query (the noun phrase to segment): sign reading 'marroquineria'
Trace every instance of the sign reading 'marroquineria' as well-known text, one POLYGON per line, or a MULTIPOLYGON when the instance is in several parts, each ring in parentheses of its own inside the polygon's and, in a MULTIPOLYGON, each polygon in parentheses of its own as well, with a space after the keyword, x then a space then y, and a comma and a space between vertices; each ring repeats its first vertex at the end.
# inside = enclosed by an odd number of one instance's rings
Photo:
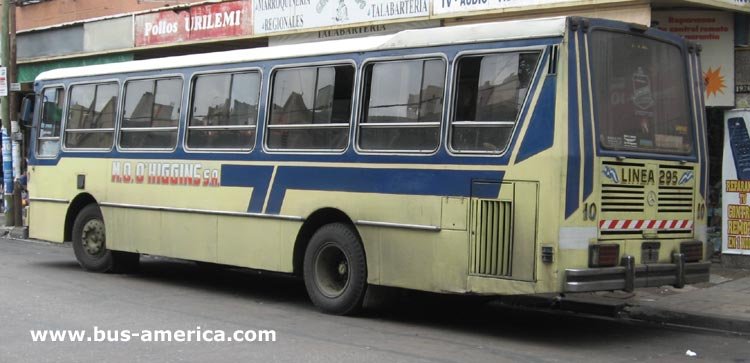
POLYGON ((342 25, 392 19, 429 16, 429 0, 255 0, 253 5, 255 34, 262 34, 342 25))

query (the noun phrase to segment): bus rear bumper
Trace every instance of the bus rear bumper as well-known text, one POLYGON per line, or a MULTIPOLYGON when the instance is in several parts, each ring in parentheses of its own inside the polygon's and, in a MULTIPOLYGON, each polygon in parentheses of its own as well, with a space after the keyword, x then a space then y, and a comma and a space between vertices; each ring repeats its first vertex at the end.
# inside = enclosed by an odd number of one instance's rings
POLYGON ((662 264, 634 265, 632 256, 624 256, 622 266, 601 268, 565 269, 564 292, 581 292, 607 290, 620 290, 631 291, 635 288, 670 285, 680 288, 684 285, 709 281, 710 268, 711 262, 703 262, 685 263, 681 256, 675 256, 676 263, 662 264))

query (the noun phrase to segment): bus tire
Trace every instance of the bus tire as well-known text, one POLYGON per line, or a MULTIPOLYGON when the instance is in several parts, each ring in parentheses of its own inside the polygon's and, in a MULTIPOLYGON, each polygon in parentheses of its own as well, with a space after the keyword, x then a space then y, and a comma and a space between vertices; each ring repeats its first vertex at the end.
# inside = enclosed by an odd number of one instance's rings
POLYGON ((325 313, 340 315, 350 315, 355 314, 361 309, 367 287, 367 269, 364 249, 358 236, 351 226, 341 223, 332 223, 319 228, 312 237, 306 249, 303 264, 303 277, 308 294, 315 306, 325 313))
POLYGON ((96 204, 90 204, 83 208, 78 214, 73 224, 72 237, 72 242, 74 253, 79 264, 83 269, 93 272, 130 272, 137 269, 140 255, 136 253, 123 252, 119 251, 112 251, 106 248, 106 238, 104 222, 100 209, 96 204))

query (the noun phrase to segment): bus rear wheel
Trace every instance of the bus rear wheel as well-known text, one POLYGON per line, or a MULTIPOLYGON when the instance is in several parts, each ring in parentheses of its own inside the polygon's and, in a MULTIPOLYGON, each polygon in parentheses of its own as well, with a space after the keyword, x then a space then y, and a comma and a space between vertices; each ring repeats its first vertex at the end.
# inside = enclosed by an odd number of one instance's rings
POLYGON ((323 312, 339 315, 351 315, 356 313, 361 309, 367 286, 366 256, 361 241, 351 226, 341 223, 334 223, 323 226, 316 231, 306 249, 303 268, 303 277, 308 294, 314 304, 323 312))
POLYGON ((102 215, 98 206, 94 204, 90 204, 82 209, 78 214, 73 224, 72 237, 72 243, 74 252, 79 265, 87 271, 96 272, 130 272, 137 269, 140 255, 137 253, 114 251, 107 249, 105 227, 102 215))

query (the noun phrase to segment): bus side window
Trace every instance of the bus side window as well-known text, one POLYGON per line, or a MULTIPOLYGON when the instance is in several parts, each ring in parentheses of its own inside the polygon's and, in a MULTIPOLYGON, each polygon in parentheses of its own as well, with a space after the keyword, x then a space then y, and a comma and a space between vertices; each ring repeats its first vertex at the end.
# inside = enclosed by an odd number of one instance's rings
POLYGON ((442 120, 445 77, 446 66, 443 59, 421 59, 415 60, 377 62, 366 66, 364 79, 365 85, 363 100, 363 112, 361 117, 359 135, 359 147, 365 150, 384 151, 432 152, 439 147, 440 124, 442 120))
POLYGON ((60 147, 60 138, 62 115, 65 96, 65 91, 61 86, 54 88, 49 88, 44 90, 42 96, 42 107, 37 144, 37 156, 46 157, 56 156, 60 147))
POLYGON ((538 51, 529 53, 505 53, 463 57, 458 60, 458 68, 451 134, 451 149, 458 151, 472 151, 498 153, 506 148, 526 96, 539 56, 538 51))
POLYGON ((268 149, 340 151, 347 147, 354 85, 354 67, 349 65, 327 66, 281 69, 275 72, 272 79, 272 98, 267 137, 267 145, 268 149))
POLYGON ((114 134, 114 122, 117 105, 117 99, 119 91, 118 83, 108 83, 106 84, 88 84, 71 86, 70 95, 70 102, 67 120, 65 127, 65 147, 70 148, 99 149, 109 149, 112 145, 114 134))
POLYGON ((256 72, 246 72, 242 73, 207 74, 195 76, 188 128, 187 147, 191 149, 226 149, 249 150, 254 147, 258 112, 260 85, 260 74, 256 72))
POLYGON ((119 145, 125 149, 153 149, 162 150, 171 149, 176 146, 182 88, 182 78, 167 78, 165 79, 156 79, 128 81, 125 86, 125 103, 120 131, 119 145))

